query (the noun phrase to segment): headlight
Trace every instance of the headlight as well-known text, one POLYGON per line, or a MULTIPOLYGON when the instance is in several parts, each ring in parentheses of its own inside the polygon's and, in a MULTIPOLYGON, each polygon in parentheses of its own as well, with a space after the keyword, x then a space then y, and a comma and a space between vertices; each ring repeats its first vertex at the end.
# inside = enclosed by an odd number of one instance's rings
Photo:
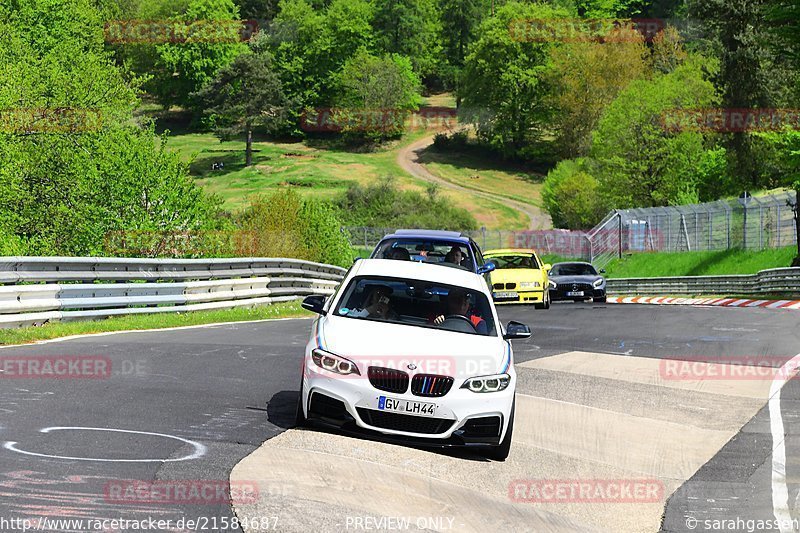
POLYGON ((478 393, 496 392, 504 390, 507 388, 510 382, 510 374, 499 374, 497 375, 484 376, 467 379, 461 387, 463 389, 468 389, 473 392, 478 393))
POLYGON ((522 282, 519 284, 520 288, 537 288, 541 287, 541 283, 537 281, 533 281, 535 282, 522 282))
POLYGON ((551 289, 557 289, 557 285, 554 281, 550 280, 548 280, 548 288, 551 289))
POLYGON ((593 284, 594 287, 597 288, 603 285, 604 281, 603 277, 594 281, 593 284))
POLYGON ((315 348, 312 352, 312 358, 315 364, 321 368, 328 371, 343 375, 354 374, 361 375, 355 363, 343 357, 315 348))

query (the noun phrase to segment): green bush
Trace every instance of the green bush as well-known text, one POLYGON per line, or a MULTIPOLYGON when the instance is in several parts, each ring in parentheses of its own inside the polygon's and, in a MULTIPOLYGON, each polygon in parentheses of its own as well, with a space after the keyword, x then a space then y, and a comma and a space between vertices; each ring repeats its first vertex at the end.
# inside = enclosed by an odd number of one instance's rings
POLYGON ((607 209, 599 193, 599 182, 588 172, 589 163, 584 159, 562 161, 552 170, 548 174, 543 185, 542 197, 545 205, 552 218, 554 226, 559 228, 584 229, 592 227, 600 221, 606 213, 607 209))
POLYGON ((464 131, 458 131, 451 134, 443 133, 437 133, 434 137, 434 141, 432 146, 434 150, 438 151, 457 150, 461 150, 467 147, 468 141, 468 134, 464 131))
POLYGON ((0 229, 0 256, 8 256, 25 255, 25 248, 21 239, 15 235, 7 233, 4 230, 0 229))
POLYGON ((313 200, 303 200, 298 193, 290 189, 286 189, 264 196, 257 197, 240 217, 240 227, 248 237, 238 251, 237 255, 264 257, 283 257, 301 259, 345 266, 351 264, 354 253, 349 244, 349 236, 344 232, 332 208, 313 200))
POLYGON ((387 177, 372 185, 362 186, 353 184, 336 202, 341 211, 342 220, 349 226, 426 228, 431 229, 464 230, 477 228, 477 221, 466 209, 455 207, 447 200, 439 197, 437 186, 430 186, 425 195, 412 191, 400 191, 392 178, 387 177))

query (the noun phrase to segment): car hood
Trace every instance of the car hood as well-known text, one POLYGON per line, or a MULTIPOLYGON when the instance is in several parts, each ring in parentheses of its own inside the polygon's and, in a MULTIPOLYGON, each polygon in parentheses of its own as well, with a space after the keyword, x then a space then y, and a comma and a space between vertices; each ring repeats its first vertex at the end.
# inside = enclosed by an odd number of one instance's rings
POLYGON ((551 275, 549 279, 557 283, 592 283, 599 279, 602 279, 602 276, 596 275, 579 275, 557 276, 551 275))
POLYGON ((525 281, 541 281, 543 273, 540 269, 501 269, 492 271, 490 275, 492 283, 501 283, 525 281))
POLYGON ((456 377, 467 377, 492 374, 503 371, 510 365, 510 345, 500 337, 475 335, 415 326, 386 323, 368 320, 327 315, 315 323, 315 342, 325 350, 353 360, 364 373, 367 366, 381 366, 406 370, 409 364, 416 366, 416 372, 450 375, 456 377))

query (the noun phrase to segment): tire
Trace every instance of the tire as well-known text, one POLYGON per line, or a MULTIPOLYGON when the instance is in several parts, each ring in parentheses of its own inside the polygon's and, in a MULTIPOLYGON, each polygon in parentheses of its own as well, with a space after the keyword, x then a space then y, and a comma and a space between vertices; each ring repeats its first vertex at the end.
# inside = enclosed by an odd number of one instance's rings
POLYGON ((510 452, 513 431, 515 407, 515 401, 513 401, 508 428, 505 436, 502 442, 498 445, 493 447, 484 454, 489 458, 501 462, 506 460, 510 452))
POLYGON ((593 298, 593 303, 606 303, 607 301, 607 297, 603 296, 604 297, 593 298))
POLYGON ((307 426, 307 419, 304 413, 303 404, 303 379, 301 375, 300 390, 299 395, 296 406, 296 412, 295 427, 300 428, 307 426))
POLYGON ((543 298, 543 302, 535 304, 534 303, 534 308, 538 310, 545 310, 550 308, 550 302, 549 293, 546 292, 543 298))

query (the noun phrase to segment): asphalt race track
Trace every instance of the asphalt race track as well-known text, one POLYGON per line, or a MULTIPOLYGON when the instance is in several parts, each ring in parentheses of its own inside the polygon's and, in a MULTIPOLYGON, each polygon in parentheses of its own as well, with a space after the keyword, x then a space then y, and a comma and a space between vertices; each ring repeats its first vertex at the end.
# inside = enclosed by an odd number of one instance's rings
MULTIPOLYGON (((782 310, 564 303, 542 312, 525 307, 501 307, 503 322, 514 319, 530 324, 534 337, 514 344, 519 378, 514 442, 509 460, 500 464, 466 452, 424 450, 292 427, 302 352, 310 327, 309 319, 301 319, 95 336, 0 350, 0 358, 28 359, 45 356, 82 356, 109 362, 110 374, 80 379, 34 379, 0 375, 0 531, 16 531, 8 521, 14 518, 172 520, 166 531, 395 531, 400 530, 481 531, 491 528, 509 531, 792 531, 791 519, 800 519, 800 387, 779 368, 800 353, 800 312, 782 310), (230 482, 258 488, 258 496, 236 503, 235 513, 248 526, 231 526, 234 512, 223 498, 189 501, 179 498, 122 499, 111 490, 127 483, 222 484, 230 482), (575 498, 535 501, 525 488, 546 481, 646 481, 657 493, 624 501, 581 501, 575 498), (671 373, 675 360, 692 361, 689 373, 677 380, 671 373), (731 371, 759 364, 775 367, 731 379, 731 371)), ((38 531, 86 531, 52 526, 38 531)))

